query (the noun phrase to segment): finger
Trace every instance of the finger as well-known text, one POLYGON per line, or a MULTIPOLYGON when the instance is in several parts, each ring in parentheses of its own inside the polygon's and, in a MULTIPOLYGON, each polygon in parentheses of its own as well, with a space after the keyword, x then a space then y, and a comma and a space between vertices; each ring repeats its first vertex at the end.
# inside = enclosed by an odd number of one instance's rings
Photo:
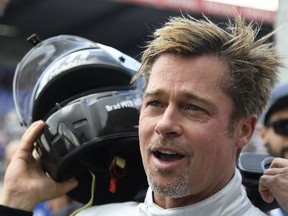
POLYGON ((269 168, 281 168, 288 167, 288 160, 283 158, 275 158, 272 162, 269 168))
POLYGON ((263 175, 267 175, 271 176, 282 174, 288 174, 288 167, 283 167, 285 168, 269 168, 264 171, 263 175))
POLYGON ((59 195, 62 195, 67 193, 73 189, 78 186, 78 182, 76 178, 72 178, 64 182, 58 182, 56 183, 56 187, 59 192, 59 195))
POLYGON ((274 197, 269 189, 268 185, 267 187, 267 182, 269 181, 269 177, 261 176, 259 180, 259 184, 258 189, 260 194, 262 198, 265 202, 270 203, 274 200, 274 197))
POLYGON ((45 124, 42 120, 38 120, 40 121, 33 122, 30 127, 26 130, 21 139, 21 143, 19 147, 19 150, 32 152, 33 148, 34 150, 34 145, 33 145, 37 138, 39 136, 45 125, 45 124))
POLYGON ((274 197, 270 191, 268 190, 266 190, 262 191, 264 190, 261 191, 259 190, 261 196, 264 201, 268 203, 272 203, 274 199, 274 197))

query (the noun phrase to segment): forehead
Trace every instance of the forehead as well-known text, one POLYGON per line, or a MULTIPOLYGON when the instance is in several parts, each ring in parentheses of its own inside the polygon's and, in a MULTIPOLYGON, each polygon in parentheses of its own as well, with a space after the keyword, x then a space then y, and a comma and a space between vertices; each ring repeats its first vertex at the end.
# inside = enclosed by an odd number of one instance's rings
POLYGON ((175 88, 184 90, 195 89, 200 92, 202 91, 211 92, 220 92, 224 93, 222 90, 222 86, 223 82, 228 75, 229 69, 228 64, 222 59, 218 57, 208 55, 202 56, 180 56, 175 54, 167 53, 169 54, 164 54, 157 59, 152 68, 150 78, 147 87, 147 91, 161 86, 165 86, 171 89, 175 88))
POLYGON ((274 121, 282 119, 288 119, 288 107, 283 109, 282 109, 271 114, 270 118, 269 119, 270 121, 274 121))

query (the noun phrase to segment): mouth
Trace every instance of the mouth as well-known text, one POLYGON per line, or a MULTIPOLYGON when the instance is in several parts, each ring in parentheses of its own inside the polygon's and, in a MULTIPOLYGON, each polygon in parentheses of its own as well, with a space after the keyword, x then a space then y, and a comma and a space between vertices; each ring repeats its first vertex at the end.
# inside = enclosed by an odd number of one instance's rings
POLYGON ((152 151, 152 152, 154 156, 155 157, 159 160, 168 162, 175 161, 179 160, 185 157, 185 155, 178 153, 174 151, 168 150, 156 150, 152 151))

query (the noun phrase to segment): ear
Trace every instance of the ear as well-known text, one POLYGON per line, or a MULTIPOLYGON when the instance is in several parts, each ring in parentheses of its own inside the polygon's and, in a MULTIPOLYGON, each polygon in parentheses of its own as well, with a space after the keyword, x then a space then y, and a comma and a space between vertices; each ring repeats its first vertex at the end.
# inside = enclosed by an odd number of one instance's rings
POLYGON ((239 148, 243 148, 246 144, 248 144, 253 135, 254 132, 256 127, 257 119, 256 115, 254 115, 242 119, 238 122, 235 133, 236 142, 236 146, 239 148))
POLYGON ((263 124, 259 124, 257 128, 259 129, 257 131, 260 138, 262 142, 262 144, 263 142, 265 146, 266 141, 267 129, 263 124))

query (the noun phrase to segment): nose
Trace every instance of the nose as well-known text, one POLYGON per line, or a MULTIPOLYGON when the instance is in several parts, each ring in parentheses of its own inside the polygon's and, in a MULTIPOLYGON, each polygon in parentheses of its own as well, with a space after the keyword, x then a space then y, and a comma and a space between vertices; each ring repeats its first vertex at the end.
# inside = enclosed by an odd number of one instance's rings
POLYGON ((181 124, 182 124, 181 115, 178 110, 168 106, 165 110, 164 112, 159 119, 155 127, 156 133, 163 136, 164 137, 175 137, 180 136, 183 132, 183 128, 181 124))

